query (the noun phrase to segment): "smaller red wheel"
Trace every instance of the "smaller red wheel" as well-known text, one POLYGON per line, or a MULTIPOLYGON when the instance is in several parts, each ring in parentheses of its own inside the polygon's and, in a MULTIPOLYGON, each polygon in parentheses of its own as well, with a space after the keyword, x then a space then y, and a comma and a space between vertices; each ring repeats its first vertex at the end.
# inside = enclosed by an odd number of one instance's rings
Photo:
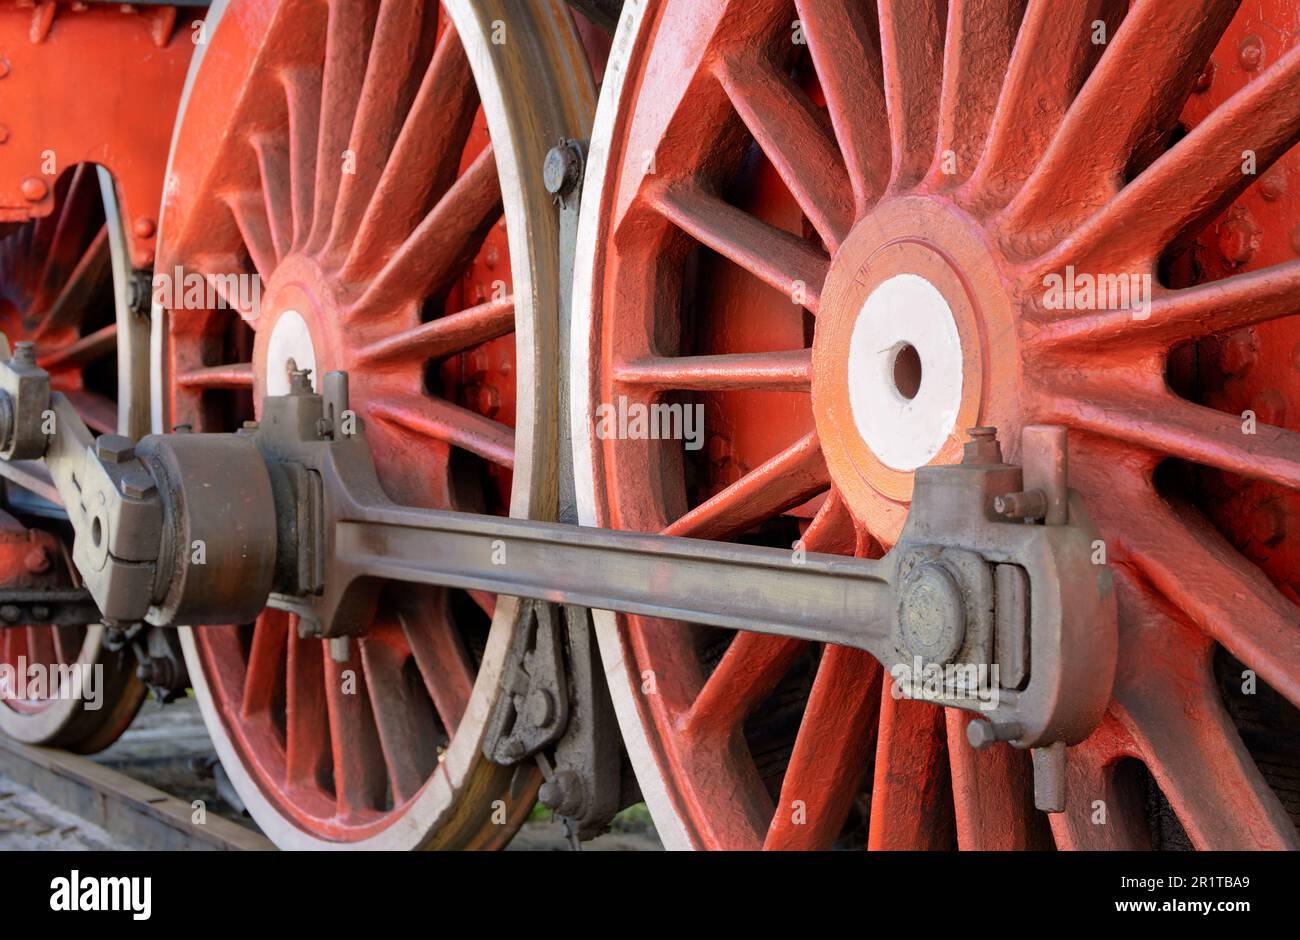
MULTIPOLYGON (((56 210, 52 215, 23 225, 0 242, 0 329, 11 344, 25 340, 36 344, 39 364, 50 373, 52 389, 67 396, 89 427, 98 432, 137 431, 147 405, 135 391, 145 387, 131 371, 145 361, 132 358, 122 337, 133 333, 129 317, 129 267, 113 181, 106 172, 84 164, 67 171, 55 184, 56 210)), ((105 628, 99 624, 60 627, 0 626, 0 661, 11 670, 15 685, 0 689, 0 730, 17 740, 87 753, 107 747, 128 727, 147 690, 135 677, 135 659, 128 650, 112 651, 104 648, 105 628)), ((4 509, 0 511, 0 582, 7 588, 64 588, 74 583, 67 539, 71 538, 57 494, 48 481, 36 480, 26 489, 9 480, 4 488, 4 509)))

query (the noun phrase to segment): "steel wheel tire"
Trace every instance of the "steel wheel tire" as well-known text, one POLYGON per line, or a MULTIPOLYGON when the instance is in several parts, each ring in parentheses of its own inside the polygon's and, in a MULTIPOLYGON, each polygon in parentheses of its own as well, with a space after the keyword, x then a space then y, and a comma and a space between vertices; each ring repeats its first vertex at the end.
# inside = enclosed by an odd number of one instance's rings
POLYGON ((1296 588, 1284 565, 1294 540, 1215 531, 1195 504, 1221 520, 1197 485, 1176 489, 1167 477, 1219 473, 1268 491, 1252 497, 1294 506, 1300 459, 1291 392, 1259 415, 1264 437, 1243 437, 1231 394, 1192 404, 1178 366, 1190 346, 1258 329, 1260 358, 1294 383, 1295 303, 1300 270, 1286 238, 1248 267, 1251 230, 1221 211, 1261 199, 1297 214, 1280 169, 1261 196, 1237 166, 1218 168, 1210 153, 1240 153, 1250 137, 1261 177, 1277 161, 1294 175, 1300 51, 1261 41, 1231 3, 1107 5, 1025 3, 775 3, 756 5, 628 0, 602 87, 579 231, 571 373, 575 470, 581 523, 715 538, 796 536, 806 550, 876 555, 896 539, 910 500, 910 466, 955 460, 966 427, 996 424, 1013 459, 1024 423, 1061 423, 1072 429, 1072 485, 1087 496, 1119 581, 1121 666, 1111 707, 1095 735, 1071 751, 1067 813, 1047 817, 1033 810, 1026 755, 1003 746, 973 753, 963 739, 967 716, 896 698, 869 656, 742 633, 729 643, 698 628, 596 612, 600 644, 625 741, 661 837, 674 848, 826 848, 838 842, 877 848, 1124 848, 1170 844, 1208 848, 1297 848, 1300 838, 1283 802, 1296 741, 1300 662, 1296 588), (910 401, 937 374, 963 377, 940 426, 868 441, 851 396, 855 318, 887 278, 913 273, 941 295, 954 327, 939 369, 898 366, 869 379, 910 401), (598 437, 597 409, 622 393, 635 403, 657 401, 704 402, 725 439, 688 467, 680 449, 598 437), (1071 317, 1025 303, 1068 263, 1087 273, 1149 272, 1155 285, 1152 314, 1132 329, 1127 309, 1071 317), (1202 274, 1227 280, 1195 288, 1182 235, 1227 245, 1235 260, 1202 274), (1234 655, 1261 680, 1257 714, 1223 693, 1234 681, 1234 655), (1292 756, 1279 768, 1255 732, 1261 721, 1292 756), (1212 84, 1211 52, 1226 90, 1205 107, 1186 100, 1212 84), (1088 48, 1093 15, 1106 24, 1108 42, 1088 48))
MULTIPOLYGON (((131 269, 114 181, 105 170, 84 164, 71 169, 54 188, 58 202, 53 215, 27 224, 0 242, 0 272, 6 272, 0 294, 1 327, 11 344, 25 340, 36 341, 40 364, 50 372, 53 389, 67 393, 89 425, 99 432, 142 433, 148 424, 147 364, 142 347, 147 345, 147 329, 130 307, 131 269), (117 372, 116 389, 106 386, 117 372)), ((92 753, 110 746, 131 723, 147 692, 135 675, 136 662, 129 650, 111 651, 104 647, 105 629, 98 623, 77 628, 33 627, 5 629, 0 635, 4 661, 12 664, 40 649, 40 661, 102 670, 102 705, 92 711, 81 697, 0 702, 0 731, 24 743, 63 748, 78 753, 92 753)), ((50 562, 49 580, 71 564, 53 533, 29 530, 50 562)), ((39 497, 57 497, 47 490, 39 497)))

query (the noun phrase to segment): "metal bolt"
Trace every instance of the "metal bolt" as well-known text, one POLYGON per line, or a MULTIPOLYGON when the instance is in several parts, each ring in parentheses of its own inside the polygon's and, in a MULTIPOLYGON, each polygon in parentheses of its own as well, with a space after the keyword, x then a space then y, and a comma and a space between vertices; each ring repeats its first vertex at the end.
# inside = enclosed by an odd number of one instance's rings
POLYGON ((1043 518, 1047 511, 1047 495, 1040 490, 1033 490, 1010 493, 994 498, 993 507, 995 512, 1012 519, 1034 519, 1043 518))
POLYGON ((286 369, 289 380, 289 394, 308 394, 312 392, 311 369, 299 369, 295 359, 291 358, 286 361, 286 369))
POLYGON ((129 461, 135 457, 134 443, 131 439, 120 435, 102 435, 95 441, 96 455, 99 459, 108 463, 119 464, 129 461))
POLYGON ((125 496, 136 499, 143 499, 150 495, 155 489, 154 483, 150 480, 140 482, 133 480, 124 480, 122 483, 122 491, 125 496))
POLYGON ((25 199, 32 202, 36 202, 42 200, 48 194, 48 185, 38 177, 30 176, 22 178, 20 185, 20 190, 25 199))
POLYGON ((578 815, 582 808, 583 794, 581 781, 573 771, 565 769, 558 771, 538 789, 538 797, 543 804, 560 815, 572 817, 578 815))
POLYGON ((44 605, 37 605, 32 608, 32 618, 35 622, 40 623, 48 622, 51 614, 50 608, 44 605))
POLYGON ((35 345, 29 341, 20 341, 15 344, 12 356, 12 361, 17 364, 26 365, 34 365, 36 361, 35 345))
POLYGON ((973 720, 967 726, 967 737, 971 747, 978 750, 996 742, 1010 741, 1021 736, 1023 729, 1017 722, 1006 722, 994 723, 982 720, 973 720))
POLYGON ((188 423, 180 423, 182 424, 177 424, 172 427, 172 433, 192 433, 193 429, 192 425, 188 423))
POLYGON ((563 140, 547 153, 543 168, 543 181, 548 192, 557 197, 562 197, 572 192, 581 177, 582 169, 582 157, 575 141, 563 140))
POLYGON ((16 623, 21 615, 21 611, 19 607, 11 604, 0 606, 0 618, 9 623, 16 623))
POLYGON ((963 463, 972 464, 1002 464, 1002 454, 1000 444, 997 438, 997 428, 988 426, 979 426, 968 430, 969 441, 964 447, 963 463))

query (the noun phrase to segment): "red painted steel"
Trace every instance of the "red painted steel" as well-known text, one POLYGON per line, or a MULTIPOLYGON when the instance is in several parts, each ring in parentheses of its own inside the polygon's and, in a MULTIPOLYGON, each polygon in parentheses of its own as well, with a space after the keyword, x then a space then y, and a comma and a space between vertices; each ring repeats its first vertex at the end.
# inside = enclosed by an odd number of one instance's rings
POLYGON ((1292 703, 1300 705, 1300 626, 1292 520, 1300 487, 1299 323, 1300 33, 1292 3, 1093 3, 1028 0, 716 2, 651 2, 626 64, 628 97, 615 125, 593 293, 593 402, 675 400, 703 403, 709 440, 701 458, 659 441, 601 440, 597 460, 601 522, 617 527, 786 544, 801 533, 805 549, 870 554, 894 542, 906 516, 912 474, 885 464, 854 428, 848 346, 859 311, 875 287, 896 274, 920 274, 952 307, 965 379, 951 435, 933 460, 953 461, 965 427, 996 424, 1012 458, 1025 423, 1061 423, 1071 428, 1071 484, 1086 495, 1120 585, 1122 653, 1114 700, 1104 726, 1071 753, 1067 812, 1050 818, 1034 810, 1026 754, 1001 746, 975 753, 964 741, 967 716, 895 699, 872 680, 873 666, 781 639, 741 634, 731 641, 690 625, 622 619, 629 677, 654 675, 654 691, 635 700, 669 801, 694 844, 709 847, 830 846, 838 837, 877 848, 1127 847, 1161 842, 1148 825, 1149 806, 1167 802, 1190 844, 1204 848, 1298 847, 1297 829, 1233 724, 1212 669, 1217 644, 1292 703), (1048 310, 1045 277, 1151 274, 1149 316, 1126 309, 1048 310), (1168 470, 1170 458, 1201 466, 1210 498, 1168 470), (1243 434, 1246 407, 1260 423, 1243 434))
POLYGON ((195 40, 201 38, 202 11, 165 6, 107 5, 26 0, 1 0, 0 5, 0 92, 6 105, 0 119, 0 224, 48 216, 55 208, 55 180, 71 167, 90 162, 109 168, 117 181, 133 267, 146 268, 152 266, 165 167, 173 121, 195 40))

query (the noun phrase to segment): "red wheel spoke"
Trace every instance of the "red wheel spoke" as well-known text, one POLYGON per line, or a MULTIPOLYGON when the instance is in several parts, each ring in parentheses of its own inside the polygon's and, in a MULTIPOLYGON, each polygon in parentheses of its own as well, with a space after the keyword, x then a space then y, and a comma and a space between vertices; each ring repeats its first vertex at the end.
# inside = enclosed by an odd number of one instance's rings
POLYGON ((455 627, 444 591, 413 591, 411 601, 398 606, 397 612, 406 641, 412 653, 428 694, 448 735, 455 735, 471 697, 475 671, 455 627))
POLYGON ((707 539, 725 539, 741 533, 762 522, 805 502, 828 487, 829 477, 816 435, 810 433, 705 502, 691 510, 664 529, 664 534, 707 539))
POLYGON ((254 625, 252 642, 244 677, 241 713, 245 718, 266 717, 279 693, 285 686, 289 621, 288 615, 279 611, 267 611, 254 625))
POLYGON ((1138 350, 1166 351, 1177 345, 1291 316, 1300 315, 1300 260, 1285 263, 1176 291, 1161 291, 1152 299, 1149 315, 1143 319, 1136 318, 1133 311, 1111 311, 1075 317, 1046 324, 1033 339, 1035 345, 1047 348, 1054 346, 1077 349, 1105 342, 1138 350))
POLYGON ((51 628, 56 655, 60 663, 71 664, 79 660, 80 652, 85 641, 85 628, 74 626, 56 626, 51 628))
POLYGON ((977 751, 968 744, 965 727, 974 717, 971 713, 948 708, 946 718, 949 763, 951 767, 958 846, 964 850, 1006 850, 1051 848, 1051 841, 1046 816, 1035 809, 1029 753, 1003 744, 996 744, 977 751))
POLYGON ((1030 0, 1015 42, 983 154, 970 183, 970 199, 976 203, 1002 204, 1009 200, 1038 163, 1092 66, 1093 57, 1100 51, 1090 42, 1091 22, 1096 19, 1096 4, 1090 0, 1030 0))
POLYGON ((970 176, 982 153, 1024 12, 1026 0, 949 0, 942 89, 939 103, 937 148, 930 174, 934 186, 954 185, 970 176), (947 152, 951 152, 954 166, 947 166, 947 152))
POLYGON ((738 730, 745 720, 771 693, 808 645, 804 640, 738 631, 731 641, 718 664, 705 682, 681 724, 683 733, 697 742, 715 742, 738 730))
POLYGON ((1152 847, 1147 818, 1147 792, 1133 786, 1134 780, 1121 778, 1122 760, 1137 753, 1137 746, 1115 715, 1117 708, 1113 704, 1101 724, 1085 741, 1067 750, 1065 812, 1050 815, 1053 836, 1059 849, 1103 851, 1148 849, 1152 847))
POLYGON ((308 251, 318 251, 328 236, 345 164, 345 157, 366 71, 366 64, 380 0, 335 0, 330 4, 322 87, 322 102, 317 154, 315 192, 311 234, 307 244, 308 251))
POLYGON ((1158 0, 1140 0, 1133 5, 1070 109, 1037 170, 1007 210, 1007 226, 1014 230, 1064 218, 1076 221, 1102 204, 1119 190, 1124 172, 1136 152, 1149 150, 1172 129, 1196 78, 1233 15, 1240 0, 1202 0, 1173 4, 1158 0))
POLYGON ((1117 269, 1156 257, 1168 244, 1193 231, 1232 202, 1258 176, 1243 172, 1244 152, 1253 152, 1256 172, 1261 175, 1300 138, 1300 45, 1283 54, 1273 65, 1229 99, 1121 191, 1057 249, 1041 260, 1043 271, 1062 271, 1067 263, 1086 263, 1089 269, 1117 269), (1152 213, 1151 206, 1164 206, 1164 211, 1152 213))
POLYGON ((381 0, 363 84, 349 142, 349 149, 355 158, 355 172, 346 173, 340 183, 328 253, 346 252, 359 230, 369 204, 419 86, 434 46, 439 7, 420 0, 381 0))
POLYGON ((515 308, 513 296, 506 296, 424 323, 378 341, 360 350, 357 355, 359 362, 367 365, 396 362, 414 364, 431 359, 441 359, 472 348, 513 331, 515 308))
POLYGON ((1133 390, 1122 393, 1090 386, 1070 388, 1070 397, 1055 398, 1051 404, 1055 420, 1161 453, 1295 489, 1300 489, 1300 433, 1259 423, 1249 434, 1243 416, 1231 415, 1186 401, 1168 393, 1146 393, 1133 390))
POLYGON ((424 436, 453 445, 501 466, 510 468, 514 466, 514 431, 507 426, 469 410, 440 399, 408 396, 378 400, 371 405, 370 412, 375 418, 424 436))
POLYGON ((234 363, 227 365, 222 365, 198 368, 181 373, 176 376, 176 383, 182 387, 201 389, 232 388, 252 388, 254 381, 254 372, 252 363, 234 363))
POLYGON ((500 186, 492 149, 487 147, 451 187, 391 258, 365 292, 352 315, 365 321, 381 315, 404 301, 418 300, 436 293, 448 285, 475 254, 491 226, 501 215, 502 207, 500 186))
POLYGON ((250 142, 256 154, 259 167, 266 219, 277 261, 288 255, 293 244, 293 208, 290 187, 290 162, 288 141, 279 134, 272 132, 263 132, 252 135, 250 142))
POLYGON ((117 349, 117 323, 112 323, 95 331, 68 345, 52 350, 49 354, 39 356, 38 364, 49 372, 67 368, 79 368, 111 354, 117 349))
POLYGON ((876 737, 882 673, 879 663, 861 650, 828 645, 818 669, 782 785, 778 807, 763 846, 767 849, 789 850, 830 848, 841 830, 859 790, 876 737), (798 802, 803 813, 792 811, 798 802))
POLYGON ((463 147, 480 101, 463 47, 450 24, 438 42, 438 46, 382 175, 341 274, 345 280, 353 280, 364 272, 374 272, 375 262, 386 258, 416 226, 434 202, 455 180, 463 147))
POLYGON ((825 255, 817 248, 800 238, 762 222, 753 216, 701 191, 684 187, 650 187, 647 197, 656 210, 680 229, 792 299, 802 296, 804 307, 815 313, 829 263, 825 255))
POLYGON ((882 60, 890 134, 892 161, 890 188, 894 192, 910 188, 924 176, 933 159, 937 130, 937 110, 935 104, 940 98, 945 24, 943 0, 878 0, 882 60))
POLYGON ((290 68, 282 73, 288 110, 289 143, 288 148, 293 226, 293 245, 300 246, 305 242, 310 232, 314 207, 316 163, 321 103, 321 71, 316 68, 290 68))
POLYGON ((1177 514, 1153 493, 1139 511, 1151 524, 1124 530, 1123 544, 1132 561, 1159 590, 1206 633, 1218 641, 1287 699, 1300 707, 1300 610, 1274 586, 1262 571, 1229 545, 1221 535, 1186 506, 1177 514))
POLYGON ((847 170, 858 216, 862 216, 887 186, 890 173, 888 149, 881 144, 888 138, 887 115, 883 89, 878 27, 866 4, 846 4, 836 0, 796 0, 796 5, 847 170))
POLYGON ((325 642, 314 640, 302 640, 297 637, 297 618, 291 614, 287 622, 286 739, 285 752, 286 784, 290 786, 305 782, 313 786, 320 786, 330 772, 332 757, 329 724, 325 692, 325 642))
POLYGON ((844 554, 853 554, 857 547, 858 535, 857 526, 838 491, 831 489, 801 538, 805 551, 844 554))
MULTIPOLYGON (((29 626, 25 628, 27 643, 27 655, 30 665, 39 664, 47 667, 59 663, 54 643, 54 639, 51 628, 29 626)), ((58 680, 56 675, 50 675, 46 694, 50 697, 55 697, 57 693, 54 683, 58 680)))
POLYGON ((1173 619, 1167 609, 1153 602, 1125 579, 1118 584, 1126 628, 1121 662, 1133 661, 1128 657, 1159 654, 1165 667, 1160 674, 1127 668, 1117 677, 1115 697, 1121 708, 1120 717, 1195 847, 1205 849, 1300 849, 1300 838, 1291 820, 1248 754, 1212 683, 1210 665, 1212 647, 1173 619))
POLYGON ((97 393, 83 389, 69 389, 64 394, 90 428, 100 433, 117 433, 118 408, 115 402, 97 393))
POLYGON ((57 332, 80 324, 93 304, 94 297, 100 294, 111 282, 110 252, 106 227, 103 227, 79 259, 66 282, 62 284, 32 338, 37 342, 57 332))
POLYGON ((891 680, 883 683, 872 790, 868 848, 874 850, 948 850, 956 844, 951 781, 947 753, 944 710, 934 705, 893 696, 891 680))
POLYGON ((278 261, 278 253, 268 220, 265 201, 260 191, 249 190, 228 194, 226 200, 258 276, 264 281, 268 280, 278 261))
POLYGON ((337 812, 344 819, 364 818, 383 805, 388 784, 386 764, 369 704, 365 673, 355 649, 358 644, 354 642, 351 658, 346 663, 339 663, 325 655, 325 689, 332 751, 333 773, 337 812))
POLYGON ((832 253, 838 250, 854 219, 848 176, 833 138, 822 117, 789 78, 767 62, 737 56, 720 59, 715 73, 740 116, 832 253))
POLYGON ((399 628, 388 624, 376 624, 359 644, 366 675, 366 685, 395 803, 402 803, 414 796, 437 764, 435 747, 437 729, 429 700, 411 686, 408 676, 403 673, 403 666, 409 655, 399 628))
POLYGON ((619 364, 614 371, 614 377, 619 383, 662 390, 735 390, 810 391, 811 349, 786 352, 753 353, 682 357, 653 357, 619 364))

